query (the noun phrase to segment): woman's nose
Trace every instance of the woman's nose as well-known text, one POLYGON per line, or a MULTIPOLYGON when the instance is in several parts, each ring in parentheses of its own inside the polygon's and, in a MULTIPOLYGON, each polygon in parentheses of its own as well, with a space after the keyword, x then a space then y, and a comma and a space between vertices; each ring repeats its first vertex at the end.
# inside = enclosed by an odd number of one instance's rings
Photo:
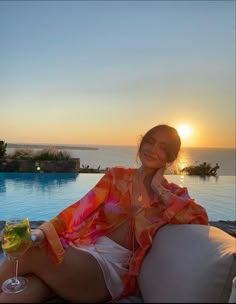
POLYGON ((158 145, 159 144, 156 143, 152 144, 151 149, 151 150, 155 151, 158 150, 158 145))

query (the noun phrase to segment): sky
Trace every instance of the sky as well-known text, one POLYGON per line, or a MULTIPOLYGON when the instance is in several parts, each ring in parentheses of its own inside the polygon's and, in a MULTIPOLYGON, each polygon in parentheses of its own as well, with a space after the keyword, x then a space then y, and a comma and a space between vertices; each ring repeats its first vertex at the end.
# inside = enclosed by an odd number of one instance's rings
POLYGON ((136 145, 138 138, 153 126, 164 123, 176 127, 180 132, 183 146, 196 147, 217 147, 224 148, 235 147, 235 1, 87 1, 3 1, 0 5, 0 139, 8 143, 31 143, 105 145, 136 145))

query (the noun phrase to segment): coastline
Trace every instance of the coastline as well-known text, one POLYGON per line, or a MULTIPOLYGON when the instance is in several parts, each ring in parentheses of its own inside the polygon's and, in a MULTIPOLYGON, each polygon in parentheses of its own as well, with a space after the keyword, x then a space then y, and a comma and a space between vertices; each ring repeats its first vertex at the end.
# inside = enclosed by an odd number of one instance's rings
POLYGON ((78 146, 62 145, 44 144, 22 144, 8 143, 7 146, 7 148, 24 149, 43 149, 52 147, 58 149, 63 149, 80 150, 98 150, 100 149, 96 147, 86 146, 78 146))
MULTIPOLYGON (((17 142, 19 143, 9 142, 5 153, 10 155, 14 152, 16 145, 23 148, 32 147, 36 147, 31 150, 40 150, 39 147, 50 147, 56 149, 57 147, 63 149, 62 151, 68 151, 72 158, 80 158, 81 165, 88 166, 91 168, 97 168, 99 167, 104 169, 108 167, 120 166, 129 167, 137 167, 138 163, 136 159, 137 148, 136 146, 98 145, 92 143, 87 145, 82 143, 74 144, 68 145, 70 144, 59 143, 54 145, 50 143, 27 143, 17 142)), ((181 169, 188 166, 202 164, 200 163, 206 162, 213 166, 218 163, 220 167, 217 171, 217 176, 235 176, 235 150, 230 148, 224 149, 217 149, 213 148, 209 149, 195 148, 183 148, 179 156, 179 159, 168 169, 173 173, 178 166, 181 169)))

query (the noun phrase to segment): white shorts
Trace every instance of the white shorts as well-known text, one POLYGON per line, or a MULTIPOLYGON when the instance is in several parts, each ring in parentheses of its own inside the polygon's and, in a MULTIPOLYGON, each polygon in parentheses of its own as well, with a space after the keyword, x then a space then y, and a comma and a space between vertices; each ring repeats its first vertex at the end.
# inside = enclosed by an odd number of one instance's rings
POLYGON ((106 236, 101 236, 95 244, 86 245, 82 245, 70 244, 73 248, 81 250, 89 253, 96 259, 100 266, 102 270, 105 282, 108 289, 113 300, 120 296, 124 288, 122 280, 122 276, 128 271, 129 262, 131 257, 132 252, 129 250, 123 247, 106 236))

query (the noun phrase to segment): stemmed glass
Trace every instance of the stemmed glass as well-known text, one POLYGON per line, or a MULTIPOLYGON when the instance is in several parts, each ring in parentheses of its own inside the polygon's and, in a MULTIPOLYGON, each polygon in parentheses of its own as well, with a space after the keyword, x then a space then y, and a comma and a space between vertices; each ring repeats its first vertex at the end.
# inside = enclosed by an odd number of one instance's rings
POLYGON ((16 293, 20 292, 26 288, 28 279, 18 276, 18 268, 19 258, 27 251, 31 244, 31 239, 30 224, 28 218, 14 218, 6 221, 3 231, 2 236, 2 248, 6 255, 12 259, 14 259, 16 263, 15 276, 6 280, 2 285, 2 290, 7 293, 16 293))

